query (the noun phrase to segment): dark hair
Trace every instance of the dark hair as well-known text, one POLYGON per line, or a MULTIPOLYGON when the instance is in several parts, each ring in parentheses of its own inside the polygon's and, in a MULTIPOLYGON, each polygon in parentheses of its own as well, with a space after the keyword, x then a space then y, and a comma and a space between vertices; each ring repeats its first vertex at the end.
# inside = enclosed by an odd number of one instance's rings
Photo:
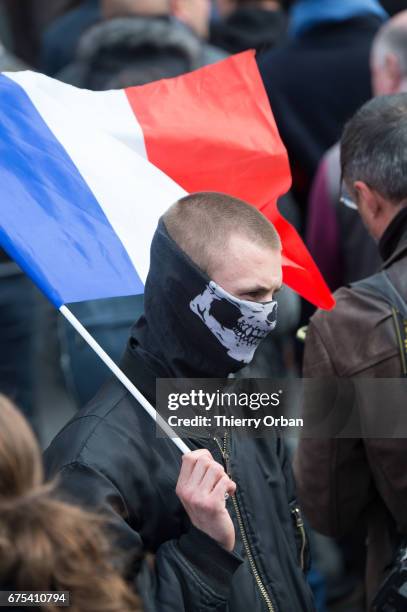
MULTIPOLYGON (((33 433, 24 418, 6 398, 0 395, 0 586, 7 589, 43 591, 71 591, 70 612, 137 612, 140 608, 137 599, 111 564, 111 548, 103 532, 106 526, 102 518, 57 499, 54 493, 54 483, 44 483, 41 454, 33 433)), ((40 609, 49 612, 55 612, 59 609, 51 604, 43 604, 40 609)))
POLYGON ((199 192, 185 197, 176 203, 164 214, 163 219, 168 232, 181 249, 187 254, 198 267, 210 276, 215 256, 222 257, 222 247, 226 246, 231 235, 238 235, 249 238, 252 242, 277 250, 281 250, 281 243, 278 233, 270 221, 253 206, 239 199, 217 192, 199 192))
POLYGON ((297 0, 280 0, 280 3, 282 7, 285 11, 289 12, 297 0))
POLYGON ((380 0, 380 3, 383 7, 389 14, 391 16, 395 15, 395 14, 405 10, 406 6, 405 5, 405 0, 380 0))
POLYGON ((345 126, 341 142, 341 159, 342 177, 350 190, 355 181, 363 181, 388 201, 398 204, 407 199, 407 94, 396 94, 398 95, 377 97, 364 105, 345 126))

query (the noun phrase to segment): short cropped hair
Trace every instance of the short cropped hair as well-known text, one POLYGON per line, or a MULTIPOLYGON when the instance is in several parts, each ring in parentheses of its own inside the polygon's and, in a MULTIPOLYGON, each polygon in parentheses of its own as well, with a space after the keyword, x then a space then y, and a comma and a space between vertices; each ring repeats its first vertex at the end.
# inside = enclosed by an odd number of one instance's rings
POLYGON ((232 235, 239 235, 247 238, 255 243, 276 250, 281 250, 281 242, 278 234, 272 223, 254 207, 239 199, 218 192, 201 192, 184 197, 169 208, 162 218, 170 236, 198 267, 210 276, 215 259, 221 257, 224 249, 232 235))
POLYGON ((397 94, 397 95, 377 97, 364 105, 345 126, 341 142, 341 160, 342 176, 348 187, 352 188, 355 181, 362 181, 388 201, 398 204, 407 199, 407 94, 397 94))

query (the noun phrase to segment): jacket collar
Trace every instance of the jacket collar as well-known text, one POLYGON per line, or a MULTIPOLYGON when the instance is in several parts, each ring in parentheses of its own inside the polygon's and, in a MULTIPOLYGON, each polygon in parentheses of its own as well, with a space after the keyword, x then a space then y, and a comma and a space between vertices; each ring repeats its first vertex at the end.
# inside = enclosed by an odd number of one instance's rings
MULTIPOLYGON (((154 407, 156 407, 156 382, 158 378, 164 378, 169 376, 159 363, 152 363, 148 354, 142 355, 143 352, 139 346, 132 346, 134 339, 131 337, 120 363, 120 367, 123 372, 150 403, 154 407)), ((179 428, 179 432, 192 450, 204 447, 203 446, 202 440, 206 441, 204 446, 208 446, 207 441, 210 436, 208 432, 195 433, 193 438, 189 437, 192 432, 179 428)))
POLYGON ((384 261, 383 268, 387 268, 407 253, 407 207, 400 211, 386 229, 379 243, 379 250, 384 261))
POLYGON ((164 374, 158 371, 154 371, 153 367, 142 356, 138 351, 134 350, 131 345, 133 339, 130 339, 129 343, 121 360, 120 367, 123 372, 153 406, 156 406, 156 379, 164 374))

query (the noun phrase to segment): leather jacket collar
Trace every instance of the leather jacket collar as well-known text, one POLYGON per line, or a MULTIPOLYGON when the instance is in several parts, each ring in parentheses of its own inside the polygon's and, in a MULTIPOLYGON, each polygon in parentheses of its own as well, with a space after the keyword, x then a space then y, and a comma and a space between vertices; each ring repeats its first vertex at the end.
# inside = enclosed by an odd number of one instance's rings
POLYGON ((407 206, 399 212, 386 229, 379 242, 379 248, 381 256, 384 262, 383 268, 387 268, 407 252, 407 206))

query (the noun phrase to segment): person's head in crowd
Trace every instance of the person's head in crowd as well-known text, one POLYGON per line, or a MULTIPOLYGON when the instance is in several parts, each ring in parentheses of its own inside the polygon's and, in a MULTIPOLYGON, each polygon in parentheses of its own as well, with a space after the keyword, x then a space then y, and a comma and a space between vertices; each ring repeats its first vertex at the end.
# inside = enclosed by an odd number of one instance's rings
MULTIPOLYGON (((140 607, 137 599, 111 565, 110 548, 102 532, 106 527, 101 518, 76 507, 58 500, 54 492, 54 484, 44 482, 41 453, 33 433, 23 416, 5 397, 0 395, 0 588, 4 590, 33 591, 70 591, 72 612, 89 612, 118 610, 136 612, 140 607)), ((51 603, 41 609, 58 610, 51 603)))
POLYGON ((391 19, 381 28, 376 36, 372 47, 371 58, 372 86, 375 95, 384 95, 400 93, 407 90, 407 10, 400 13, 391 19))
POLYGON ((379 240, 395 217, 407 204, 407 94, 398 94, 391 96, 379 96, 365 104, 346 125, 341 142, 341 163, 343 180, 347 190, 356 204, 363 221, 374 239, 379 240))
POLYGON ((111 18, 120 16, 137 15, 149 16, 166 15, 171 15, 186 25, 198 36, 202 38, 207 38, 209 33, 209 25, 211 9, 211 4, 210 0, 102 0, 102 10, 105 18, 111 18))
POLYGON ((260 8, 264 10, 276 11, 281 9, 281 4, 280 0, 216 0, 216 4, 220 17, 226 17, 238 9, 242 7, 253 7, 260 8))
POLYGON ((275 327, 277 306, 274 297, 282 283, 281 242, 271 222, 252 206, 240 200, 220 193, 204 192, 190 195, 173 205, 163 216, 152 241, 150 267, 144 293, 145 315, 137 324, 134 332, 141 345, 155 345, 155 350, 171 375, 204 376, 225 376, 250 362, 258 345, 275 327))

